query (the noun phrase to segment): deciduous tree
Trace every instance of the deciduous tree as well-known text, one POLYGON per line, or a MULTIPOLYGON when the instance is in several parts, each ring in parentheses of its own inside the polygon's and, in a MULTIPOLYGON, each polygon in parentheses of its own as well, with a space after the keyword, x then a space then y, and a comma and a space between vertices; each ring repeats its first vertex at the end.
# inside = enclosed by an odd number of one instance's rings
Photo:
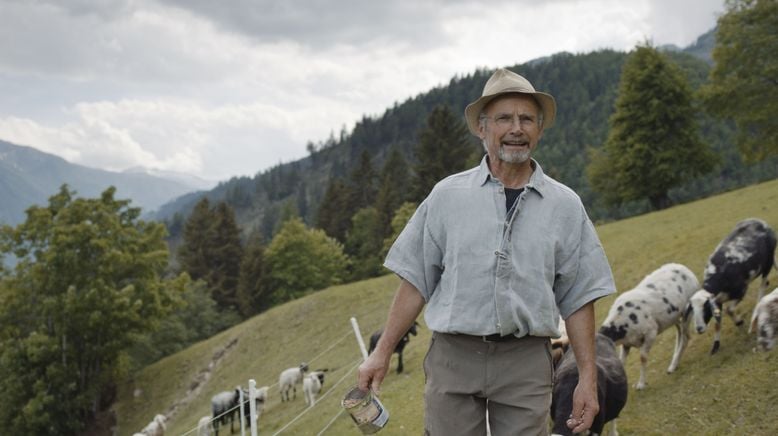
POLYGON ((778 28, 778 0, 727 0, 725 13, 719 17, 713 54, 714 66, 710 73, 710 82, 702 91, 703 98, 709 111, 718 116, 734 120, 738 128, 737 143, 742 153, 748 160, 761 160, 770 155, 778 155, 778 123, 775 118, 778 113, 778 28))
POLYGON ((115 188, 109 188, 96 199, 74 198, 74 192, 63 186, 58 194, 51 197, 47 207, 34 206, 28 209, 26 221, 14 228, 5 226, 0 232, 0 255, 13 254, 18 261, 14 268, 2 272, 0 279, 0 419, 3 434, 77 434, 100 407, 119 369, 120 356, 132 345, 134 336, 147 332, 170 309, 175 298, 174 284, 166 284, 160 278, 166 267, 168 256, 164 224, 139 221, 140 210, 129 206, 129 201, 114 199, 115 188))

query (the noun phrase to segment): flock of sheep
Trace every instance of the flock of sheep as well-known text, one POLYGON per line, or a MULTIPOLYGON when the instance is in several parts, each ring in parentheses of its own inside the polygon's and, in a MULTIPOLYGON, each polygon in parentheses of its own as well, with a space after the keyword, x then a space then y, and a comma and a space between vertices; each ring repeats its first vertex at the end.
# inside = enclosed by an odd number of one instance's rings
MULTIPOLYGON (((203 416, 198 422, 197 431, 197 436, 218 436, 220 427, 229 424, 231 434, 235 432, 234 424, 240 415, 241 398, 246 425, 248 426, 250 418, 249 392, 245 389, 237 388, 232 391, 226 391, 218 393, 211 398, 211 405, 212 415, 203 416)), ((297 367, 288 368, 280 373, 279 380, 279 391, 282 402, 295 400, 297 385, 302 384, 305 400, 309 407, 313 407, 324 382, 324 374, 329 370, 325 369, 308 372, 309 368, 306 363, 302 363, 297 367)), ((164 436, 166 419, 164 415, 158 414, 146 427, 134 436, 164 436)), ((264 386, 256 389, 256 417, 260 416, 268 397, 269 386, 264 386)))
MULTIPOLYGON (((775 260, 776 234, 763 220, 748 219, 738 223, 730 234, 722 240, 708 260, 701 287, 693 272, 681 264, 673 263, 664 265, 644 278, 636 287, 620 294, 613 303, 596 339, 600 411, 591 428, 591 434, 600 434, 606 422, 612 421, 611 434, 616 434, 616 419, 627 400, 627 380, 623 365, 631 348, 635 347, 640 349, 640 377, 634 388, 640 390, 646 388, 646 368, 649 352, 656 338, 661 332, 674 326, 676 330, 675 349, 667 373, 675 371, 689 339, 689 327, 693 323, 697 333, 703 333, 711 319, 715 319, 715 333, 711 355, 720 349, 721 311, 722 307, 738 326, 744 322, 733 310, 744 297, 751 281, 761 276, 759 292, 748 332, 757 331, 757 347, 766 352, 773 348, 778 322, 778 288, 763 297, 769 284, 767 279, 772 267, 778 268, 775 260), (617 357, 615 347, 621 345, 621 351, 617 357)), ((573 350, 567 350, 567 342, 564 338, 553 341, 557 348, 555 353, 556 371, 551 412, 553 423, 553 434, 566 435, 572 434, 565 424, 571 410, 572 393, 579 380, 573 350)))
MULTIPOLYGON (((767 223, 758 219, 748 219, 738 223, 729 235, 721 241, 708 260, 701 286, 694 273, 686 266, 676 263, 665 264, 645 277, 636 287, 620 294, 614 302, 596 337, 598 380, 600 411, 591 428, 591 434, 601 434, 605 423, 612 422, 611 435, 616 434, 616 418, 626 403, 628 389, 624 363, 631 348, 640 348, 640 377, 634 388, 640 390, 646 388, 646 369, 649 351, 660 333, 672 327, 676 330, 675 349, 667 373, 675 372, 689 339, 689 330, 692 323, 698 333, 703 333, 712 318, 715 322, 715 334, 711 354, 719 351, 722 307, 738 327, 744 322, 733 309, 745 297, 749 283, 761 276, 758 299, 750 321, 749 333, 757 331, 757 346, 764 351, 772 350, 778 328, 778 288, 763 296, 769 284, 767 279, 772 267, 778 268, 775 260, 776 234, 767 223), (621 346, 620 353, 616 353, 616 346, 621 346)), ((552 342, 554 349, 555 379, 551 411, 554 435, 571 435, 565 423, 571 411, 572 393, 578 381, 577 367, 560 319, 563 337, 552 342)), ((282 402, 295 400, 297 385, 302 384, 305 401, 311 408, 322 388, 326 369, 308 372, 308 364, 303 364, 284 370, 279 377, 279 391, 282 402)), ((241 392, 237 388, 230 392, 222 392, 212 397, 212 415, 201 417, 198 426, 198 436, 218 435, 219 427, 229 422, 232 434, 235 416, 239 414, 241 392)), ((165 415, 157 415, 137 436, 164 436, 165 415)), ((256 411, 259 416, 267 399, 269 386, 257 389, 256 411)), ((395 350, 400 355, 411 334, 416 334, 416 323, 395 350)), ((371 339, 371 351, 381 333, 377 331, 371 339)), ((249 420, 249 403, 244 400, 244 414, 249 420)), ((402 371, 401 356, 397 373, 402 371)), ((249 398, 245 389, 242 398, 249 398)))

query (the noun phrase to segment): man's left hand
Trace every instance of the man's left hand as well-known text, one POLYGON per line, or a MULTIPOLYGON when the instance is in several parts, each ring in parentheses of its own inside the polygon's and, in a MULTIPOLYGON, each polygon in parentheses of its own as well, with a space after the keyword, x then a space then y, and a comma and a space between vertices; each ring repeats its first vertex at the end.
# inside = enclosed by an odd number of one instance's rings
POLYGON ((573 433, 580 433, 588 430, 591 426, 595 416, 599 413, 599 405, 597 395, 596 385, 580 381, 575 389, 573 397, 573 407, 571 416, 566 423, 573 433))

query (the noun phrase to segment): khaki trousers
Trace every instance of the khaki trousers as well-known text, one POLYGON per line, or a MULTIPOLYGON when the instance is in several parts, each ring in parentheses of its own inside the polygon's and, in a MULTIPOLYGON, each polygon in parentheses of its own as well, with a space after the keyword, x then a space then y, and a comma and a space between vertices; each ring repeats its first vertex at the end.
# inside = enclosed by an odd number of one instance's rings
POLYGON ((426 378, 425 395, 425 435, 436 436, 473 435, 486 435, 487 409, 491 435, 497 436, 520 435, 547 435, 552 388, 553 372, 549 339, 544 337, 526 337, 504 342, 485 342, 479 337, 433 332, 430 347, 424 361, 424 369, 426 378))

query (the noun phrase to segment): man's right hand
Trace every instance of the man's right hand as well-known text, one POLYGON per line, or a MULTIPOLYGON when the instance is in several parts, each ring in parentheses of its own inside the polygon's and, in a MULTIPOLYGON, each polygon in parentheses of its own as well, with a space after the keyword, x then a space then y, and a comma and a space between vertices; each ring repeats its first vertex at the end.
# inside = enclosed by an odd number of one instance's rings
POLYGON ((360 390, 365 391, 371 390, 377 394, 380 392, 380 386, 388 370, 391 353, 387 354, 376 349, 358 368, 358 386, 360 390))

